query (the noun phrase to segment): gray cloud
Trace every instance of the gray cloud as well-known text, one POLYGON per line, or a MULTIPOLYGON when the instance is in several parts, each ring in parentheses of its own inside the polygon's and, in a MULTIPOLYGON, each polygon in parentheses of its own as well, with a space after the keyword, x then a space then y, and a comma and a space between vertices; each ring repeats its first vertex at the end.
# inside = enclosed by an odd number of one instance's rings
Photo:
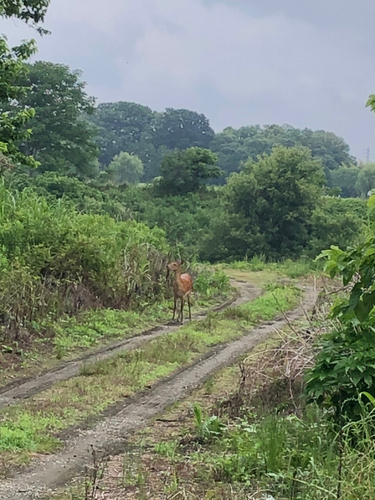
MULTIPOLYGON (((375 158, 374 124, 373 116, 364 106, 367 96, 375 90, 375 74, 374 55, 371 51, 374 41, 372 22, 375 12, 372 0, 362 0, 355 3, 350 0, 303 2, 299 0, 242 1, 184 0, 106 0, 53 0, 45 23, 53 35, 40 39, 38 59, 62 62, 83 70, 89 91, 101 101, 130 100, 161 110, 166 107, 184 107, 203 112, 209 117, 214 128, 218 131, 228 125, 237 127, 245 124, 288 123, 295 126, 328 129, 344 137, 351 145, 353 154, 363 159, 367 146, 372 147, 375 158)), ((0 30, 8 33, 11 41, 30 36, 30 31, 20 23, 1 21, 0 30)))

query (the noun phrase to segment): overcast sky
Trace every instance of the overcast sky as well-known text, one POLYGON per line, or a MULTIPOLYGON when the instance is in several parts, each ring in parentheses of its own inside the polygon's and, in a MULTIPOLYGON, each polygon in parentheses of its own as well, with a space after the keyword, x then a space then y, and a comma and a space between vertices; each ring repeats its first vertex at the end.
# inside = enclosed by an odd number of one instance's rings
MULTIPOLYGON (((332 131, 341 136, 350 144, 352 153, 364 161, 367 147, 371 148, 371 158, 375 160, 375 116, 365 106, 368 95, 375 92, 375 0, 52 0, 45 24, 52 34, 38 40, 39 51, 37 59, 69 64, 73 69, 83 70, 89 93, 97 97, 98 102, 133 101, 160 111, 167 107, 186 108, 204 113, 218 132, 227 126, 239 127, 243 125, 277 123, 332 131)), ((0 32, 6 33, 11 42, 36 35, 19 21, 0 21, 0 32)))

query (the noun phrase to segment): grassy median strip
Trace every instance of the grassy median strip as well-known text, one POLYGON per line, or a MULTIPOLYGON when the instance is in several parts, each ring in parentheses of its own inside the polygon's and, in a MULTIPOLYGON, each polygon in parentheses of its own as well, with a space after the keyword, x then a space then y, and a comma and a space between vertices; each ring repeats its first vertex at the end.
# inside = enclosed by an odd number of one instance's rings
POLYGON ((121 354, 111 359, 84 366, 78 376, 58 384, 25 402, 0 413, 0 461, 16 464, 26 463, 33 454, 51 453, 57 450, 61 444, 59 433, 63 430, 82 423, 85 419, 99 414, 111 405, 143 389, 170 374, 177 369, 190 363, 209 350, 212 346, 239 338, 245 330, 263 320, 271 320, 283 310, 289 310, 297 304, 300 292, 293 286, 272 286, 264 295, 238 308, 230 308, 221 313, 210 313, 204 320, 191 322, 173 333, 146 343, 143 348, 121 354))

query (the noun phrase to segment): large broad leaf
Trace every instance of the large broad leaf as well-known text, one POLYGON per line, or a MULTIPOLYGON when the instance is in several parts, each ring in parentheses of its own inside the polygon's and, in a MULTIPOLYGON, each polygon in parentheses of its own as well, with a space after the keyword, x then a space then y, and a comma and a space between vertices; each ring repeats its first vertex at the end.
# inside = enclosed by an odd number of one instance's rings
POLYGON ((358 301, 357 305, 354 309, 355 314, 357 318, 358 318, 360 322, 365 322, 368 318, 370 311, 374 308, 375 302, 375 292, 373 292, 369 294, 364 294, 362 300, 358 301))

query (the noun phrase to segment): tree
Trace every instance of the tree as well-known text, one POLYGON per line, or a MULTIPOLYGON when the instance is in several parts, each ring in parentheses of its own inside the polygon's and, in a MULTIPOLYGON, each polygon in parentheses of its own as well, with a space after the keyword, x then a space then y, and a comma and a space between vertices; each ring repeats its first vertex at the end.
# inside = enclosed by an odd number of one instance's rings
POLYGON ((321 161, 312 158, 311 153, 307 148, 287 148, 280 146, 274 148, 271 155, 264 155, 256 161, 250 160, 244 165, 241 172, 232 174, 223 190, 224 206, 219 219, 212 222, 207 232, 205 248, 221 248, 221 258, 231 258, 233 249, 237 258, 263 253, 268 257, 278 259, 288 256, 293 257, 298 256, 308 245, 312 224, 312 216, 321 196, 324 177, 321 161), (220 241, 215 237, 220 233, 220 241))
POLYGON ((219 176, 221 171, 216 165, 217 159, 216 155, 209 150, 197 147, 193 147, 182 151, 176 151, 165 156, 161 168, 162 178, 159 185, 160 193, 167 195, 185 195, 190 192, 195 192, 199 190, 206 180, 219 176))
POLYGON ((108 166, 112 159, 121 152, 125 152, 138 155, 146 165, 150 158, 149 153, 144 151, 147 145, 152 146, 151 158, 155 153, 155 149, 152 142, 152 134, 151 125, 154 118, 155 114, 150 108, 135 103, 127 102, 119 102, 115 103, 105 103, 99 104, 94 115, 87 118, 98 128, 97 142, 100 148, 100 154, 99 161, 104 166, 108 166))
POLYGON ((347 198, 352 197, 356 197, 357 195, 356 185, 359 173, 359 169, 356 165, 349 166, 343 165, 330 172, 329 183, 330 187, 339 187, 341 191, 341 196, 347 198))
POLYGON ((158 176, 163 158, 171 149, 185 149, 191 147, 208 148, 215 133, 209 125, 208 119, 203 115, 184 109, 180 110, 168 109, 163 113, 157 113, 145 106, 129 102, 99 104, 95 114, 89 120, 98 127, 97 143, 101 150, 100 161, 103 166, 108 166, 114 156, 122 152, 127 152, 138 156, 144 164, 144 180, 149 181, 158 176))
POLYGON ((36 28, 39 23, 44 21, 45 14, 50 3, 50 0, 0 0, 0 16, 8 18, 15 17, 27 23, 31 21, 36 28))
POLYGON ((143 175, 144 171, 143 163, 136 155, 132 155, 126 152, 122 152, 115 156, 113 160, 110 164, 107 171, 113 181, 117 184, 129 183, 130 184, 138 184, 143 175))
POLYGON ((369 192, 375 187, 375 163, 368 163, 360 166, 357 181, 355 185, 355 189, 360 197, 365 198, 367 197, 369 192))
POLYGON ((74 175, 82 178, 95 176, 98 171, 97 157, 98 151, 93 139, 97 130, 82 118, 85 114, 94 112, 94 98, 88 96, 85 91, 85 83, 80 80, 81 73, 77 71, 71 71, 68 66, 46 62, 37 62, 27 66, 27 73, 19 77, 18 81, 26 90, 15 106, 10 106, 15 109, 28 107, 35 108, 35 119, 33 123, 33 132, 27 139, 20 142, 20 150, 26 155, 32 155, 40 163, 39 172, 52 171, 67 175, 74 175))
POLYGON ((178 149, 182 150, 188 148, 194 147, 209 148, 212 140, 215 134, 209 124, 209 120, 204 115, 185 109, 179 109, 167 108, 165 112, 156 115, 153 126, 154 130, 154 137, 153 142, 155 147, 165 146, 170 149, 178 149))
MULTIPOLYGON (((352 420, 363 419, 363 408, 367 401, 365 395, 370 393, 372 399, 375 389, 375 317, 374 313, 375 301, 374 279, 375 273, 375 237, 373 231, 366 231, 367 236, 355 246, 343 250, 336 246, 322 252, 320 257, 325 259, 325 269, 332 277, 341 276, 344 287, 350 286, 348 295, 337 299, 331 311, 331 317, 339 319, 336 328, 321 338, 319 342, 320 349, 316 358, 315 366, 307 373, 306 391, 309 397, 322 405, 328 403, 329 407, 334 408, 337 423, 342 424, 344 416, 352 420)), ((361 168, 358 178, 358 183, 363 196, 372 188, 374 165, 367 165, 361 168)), ((374 216, 375 208, 375 194, 368 199, 369 216, 374 216)), ((367 104, 375 112, 375 95, 371 95, 367 104)), ((368 425, 374 425, 369 420, 368 425)))
MULTIPOLYGON (((26 107, 17 110, 13 113, 6 109, 10 102, 21 98, 24 91, 15 81, 24 71, 23 62, 36 52, 36 45, 34 40, 23 42, 18 46, 12 48, 8 46, 6 38, 3 34, 0 38, 0 153, 9 157, 11 162, 26 164, 30 166, 36 166, 35 160, 20 153, 16 146, 16 142, 29 136, 32 131, 24 126, 34 115, 33 109, 26 107)), ((50 0, 0 0, 0 17, 7 18, 15 17, 27 23, 31 23, 40 33, 45 33, 39 23, 43 22, 50 0)), ((9 161, 1 161, 1 171, 5 170, 3 165, 9 165, 9 161)))
MULTIPOLYGON (((363 401, 360 396, 365 391, 373 395, 375 388, 375 367, 374 363, 375 351, 375 318, 374 314, 375 298, 374 284, 375 266, 375 239, 374 234, 369 234, 366 239, 353 247, 349 247, 345 251, 336 246, 322 252, 320 257, 325 259, 325 270, 332 277, 341 276, 344 287, 349 287, 350 291, 348 295, 337 299, 331 310, 331 317, 339 319, 334 329, 319 340, 320 349, 316 358, 315 366, 308 372, 306 388, 308 396, 322 405, 328 403, 329 407, 335 409, 335 415, 337 423, 342 423, 342 415, 354 420, 363 418, 363 401)), ((375 196, 371 196, 368 202, 369 215, 373 215, 375 204, 375 196)))

